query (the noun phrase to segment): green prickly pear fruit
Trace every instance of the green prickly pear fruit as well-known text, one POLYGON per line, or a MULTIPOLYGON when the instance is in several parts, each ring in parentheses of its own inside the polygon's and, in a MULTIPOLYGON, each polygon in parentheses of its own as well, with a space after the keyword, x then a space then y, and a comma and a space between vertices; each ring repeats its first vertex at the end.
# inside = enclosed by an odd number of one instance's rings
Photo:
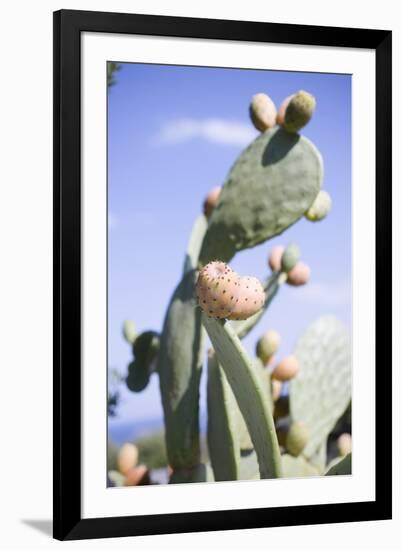
POLYGON ((298 286, 306 284, 309 280, 311 271, 308 265, 302 262, 298 262, 288 273, 286 282, 290 285, 294 286, 298 286))
POLYGON ((297 245, 292 243, 287 246, 282 256, 281 261, 281 270, 286 273, 292 270, 296 265, 299 260, 300 256, 300 250, 297 245))
POLYGON ((294 422, 290 427, 287 435, 286 442, 286 448, 289 453, 290 454, 295 457, 299 456, 307 444, 309 437, 307 426, 302 422, 294 422))
POLYGON ((130 320, 125 320, 123 326, 123 335, 126 341, 130 344, 134 344, 135 340, 137 336, 136 327, 134 321, 130 320))
POLYGON ((250 117, 256 129, 262 132, 276 125, 276 119, 277 111, 275 105, 270 97, 263 93, 258 93, 252 97, 249 110, 250 117))
POLYGON ((282 386, 282 382, 278 380, 273 379, 271 383, 272 389, 272 398, 274 403, 277 402, 281 395, 282 386))
POLYGON ((352 436, 348 433, 344 433, 339 436, 339 437, 337 441, 337 445, 338 451, 340 456, 345 456, 352 452, 352 436))
POLYGON ((330 196, 328 192, 321 190, 318 194, 316 198, 313 203, 307 211, 305 215, 306 219, 313 222, 322 220, 327 216, 330 210, 332 205, 332 201, 330 196))
POLYGON ((265 295, 264 290, 260 282, 254 277, 241 277, 224 262, 216 261, 208 263, 199 273, 196 288, 198 302, 202 310, 210 317, 222 319, 239 320, 243 320, 249 318, 263 307, 265 299, 265 295))
POLYGON ((275 368, 272 373, 272 378, 276 380, 282 381, 288 381, 295 377, 298 373, 300 369, 299 361, 297 359, 294 355, 289 355, 283 359, 275 368))
POLYGON ((203 210, 204 214, 208 219, 211 214, 217 203, 222 189, 221 186, 219 186, 212 188, 208 193, 203 204, 203 210))
POLYGON ((274 330, 269 330, 258 340, 256 348, 256 353, 259 358, 266 366, 272 357, 278 350, 280 345, 280 336, 278 332, 274 330))
POLYGON ((125 443, 120 449, 118 453, 117 460, 117 465, 118 469, 121 474, 126 475, 129 470, 133 468, 137 465, 138 457, 138 450, 136 446, 130 443, 125 443))
POLYGON ((309 122, 314 112, 316 105, 316 100, 312 95, 302 90, 289 98, 286 99, 287 103, 283 109, 281 106, 279 120, 283 121, 282 126, 289 132, 293 133, 297 132, 309 122), (283 115, 283 110, 284 110, 284 116, 283 115))
POLYGON ((270 267, 272 271, 277 272, 281 270, 281 262, 284 251, 285 251, 285 247, 281 245, 278 245, 273 248, 270 254, 268 261, 269 267, 270 267))

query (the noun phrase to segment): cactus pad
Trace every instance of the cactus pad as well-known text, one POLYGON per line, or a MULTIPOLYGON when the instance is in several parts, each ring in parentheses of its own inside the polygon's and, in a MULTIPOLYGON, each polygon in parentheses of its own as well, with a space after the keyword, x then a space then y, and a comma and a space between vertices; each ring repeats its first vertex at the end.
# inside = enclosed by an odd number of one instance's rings
POLYGON ((208 358, 208 375, 207 394, 208 416, 208 446, 211 463, 216 481, 235 480, 239 478, 239 473, 240 451, 237 425, 238 415, 238 407, 235 398, 224 373, 218 362, 213 351, 208 358))
POLYGON ((194 269, 185 274, 172 297, 165 319, 161 340, 158 367, 166 432, 166 443, 169 462, 172 468, 191 468, 197 465, 200 457, 199 436, 199 384, 202 366, 202 335, 201 310, 197 307, 194 289, 197 274, 194 269))
POLYGON ((203 240, 207 229, 208 224, 207 219, 205 215, 200 215, 195 221, 192 230, 189 241, 187 247, 184 263, 183 269, 183 273, 186 273, 192 269, 194 269, 197 267, 198 259, 203 240))
POLYGON ((213 345, 217 358, 222 366, 248 428, 258 459, 261 479, 280 477, 281 473, 280 453, 271 410, 267 402, 266 392, 261 383, 255 368, 241 344, 232 327, 227 322, 223 325, 222 321, 210 318, 203 314, 203 322, 213 345))
POLYGON ((290 383, 289 387, 290 403, 290 414, 293 422, 304 422, 309 431, 309 440, 302 454, 308 458, 315 454, 320 446, 324 442, 335 425, 339 417, 343 414, 351 399, 351 352, 349 334, 343 324, 334 317, 327 316, 319 319, 307 328, 296 347, 295 354, 300 364, 300 372, 290 383))
POLYGON ((137 337, 133 345, 134 360, 129 364, 126 382, 128 389, 134 392, 140 392, 147 386, 151 375, 155 369, 155 365, 159 349, 159 334, 153 331, 146 331, 137 337))
POLYGON ((352 472, 352 454, 350 453, 330 467, 329 468, 325 475, 327 476, 338 475, 350 475, 352 472))
POLYGON ((303 216, 313 202, 320 189, 323 176, 322 158, 316 147, 306 138, 297 134, 290 134, 281 128, 276 127, 259 136, 240 156, 232 168, 223 187, 220 199, 210 218, 208 228, 201 251, 200 259, 203 264, 216 258, 228 262, 237 251, 252 247, 282 232, 303 216))
POLYGON ((283 454, 282 457, 282 461, 283 477, 288 478, 293 478, 308 477, 317 476, 321 473, 301 455, 297 457, 294 457, 289 454, 283 454))

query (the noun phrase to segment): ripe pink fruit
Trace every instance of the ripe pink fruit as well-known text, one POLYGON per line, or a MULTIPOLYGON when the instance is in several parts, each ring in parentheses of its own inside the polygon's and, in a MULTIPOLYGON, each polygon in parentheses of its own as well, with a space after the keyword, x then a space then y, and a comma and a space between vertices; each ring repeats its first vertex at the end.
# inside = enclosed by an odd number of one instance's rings
POLYGON ((211 214, 219 198, 222 188, 219 186, 212 188, 208 193, 204 201, 203 206, 204 215, 208 218, 211 214))
POLYGON ((289 96, 282 102, 282 103, 278 111, 276 119, 277 124, 283 127, 284 126, 286 110, 288 105, 293 97, 296 95, 294 94, 289 96))
POLYGON ((120 449, 118 453, 117 460, 117 464, 119 472, 125 475, 130 469, 136 466, 138 459, 138 450, 136 446, 130 443, 125 443, 120 449))
POLYGON ((288 272, 287 277, 287 283, 293 286, 298 286, 306 284, 309 280, 310 276, 310 267, 302 262, 298 262, 293 269, 288 272))
POLYGON ((299 371, 300 367, 299 362, 294 355, 289 355, 282 360, 276 367, 272 373, 272 377, 274 380, 278 380, 282 382, 290 380, 296 376, 299 371))
POLYGON ((345 456, 350 453, 352 452, 352 436, 348 433, 344 433, 339 436, 339 437, 337 441, 337 445, 339 454, 341 456, 345 456))
POLYGON ((254 277, 241 277, 226 264, 219 261, 214 261, 207 264, 199 273, 196 290, 199 305, 202 309, 209 317, 234 320, 239 320, 246 319, 261 309, 265 300, 265 295, 264 290, 260 282, 254 277))
POLYGON ((283 252, 284 254, 285 247, 281 245, 278 245, 273 248, 269 257, 268 262, 269 266, 271 270, 277 272, 281 270, 281 263, 283 252))
POLYGON ((129 470, 126 475, 126 485, 128 486, 149 485, 150 483, 149 469, 145 465, 141 464, 129 470))
POLYGON ((275 126, 277 113, 275 105, 270 97, 263 93, 258 93, 252 97, 249 110, 251 119, 256 129, 262 132, 275 126))

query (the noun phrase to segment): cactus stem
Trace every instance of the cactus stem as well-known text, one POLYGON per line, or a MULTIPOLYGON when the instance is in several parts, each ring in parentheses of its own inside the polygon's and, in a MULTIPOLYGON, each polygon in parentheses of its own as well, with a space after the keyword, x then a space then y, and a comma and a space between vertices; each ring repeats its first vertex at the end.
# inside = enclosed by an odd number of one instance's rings
POLYGON ((265 394, 252 363, 233 329, 229 323, 208 318, 204 313, 203 322, 214 348, 218 360, 224 371, 238 404, 245 421, 258 458, 261 479, 281 477, 281 458, 273 418, 265 394))

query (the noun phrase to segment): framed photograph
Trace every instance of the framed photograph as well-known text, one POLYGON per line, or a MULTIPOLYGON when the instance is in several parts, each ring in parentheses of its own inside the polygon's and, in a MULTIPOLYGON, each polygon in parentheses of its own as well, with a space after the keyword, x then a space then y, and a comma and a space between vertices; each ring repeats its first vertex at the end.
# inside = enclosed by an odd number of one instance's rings
POLYGON ((391 519, 391 31, 62 10, 54 13, 54 536, 61 540, 391 519))

